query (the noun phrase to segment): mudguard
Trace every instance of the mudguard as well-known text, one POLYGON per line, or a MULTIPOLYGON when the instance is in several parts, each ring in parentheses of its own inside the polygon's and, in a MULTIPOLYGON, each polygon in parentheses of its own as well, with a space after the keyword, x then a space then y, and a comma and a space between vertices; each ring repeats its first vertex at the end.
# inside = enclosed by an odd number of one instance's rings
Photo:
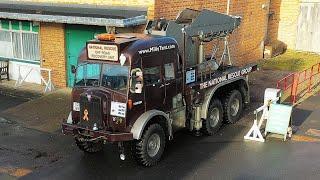
POLYGON ((168 128, 167 130, 169 135, 169 138, 172 137, 172 123, 169 117, 169 115, 161 111, 157 110, 149 110, 141 115, 136 121, 131 129, 131 133, 133 134, 133 138, 137 140, 140 139, 143 133, 144 129, 147 124, 153 117, 157 116, 161 116, 165 118, 167 122, 168 128))

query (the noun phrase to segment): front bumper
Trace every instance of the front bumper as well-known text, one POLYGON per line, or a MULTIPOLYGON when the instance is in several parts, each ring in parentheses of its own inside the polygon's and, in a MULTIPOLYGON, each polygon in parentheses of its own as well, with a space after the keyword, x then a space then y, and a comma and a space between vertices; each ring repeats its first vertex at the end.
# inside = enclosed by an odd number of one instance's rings
POLYGON ((95 131, 88 129, 83 128, 76 125, 65 123, 63 123, 62 126, 62 130, 63 134, 68 135, 72 135, 74 136, 81 135, 89 137, 93 139, 98 138, 100 138, 110 142, 129 141, 133 140, 133 134, 131 133, 114 133, 107 131, 99 130, 101 131, 95 131))

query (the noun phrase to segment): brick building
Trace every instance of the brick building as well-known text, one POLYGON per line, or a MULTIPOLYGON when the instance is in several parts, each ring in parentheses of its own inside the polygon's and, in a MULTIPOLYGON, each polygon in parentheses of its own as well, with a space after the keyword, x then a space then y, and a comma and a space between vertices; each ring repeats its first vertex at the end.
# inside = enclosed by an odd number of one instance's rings
POLYGON ((319 32, 320 24, 320 0, 271 0, 271 4, 270 8, 268 28, 268 42, 266 43, 276 46, 280 42, 287 46, 288 49, 291 49, 305 51, 320 53, 320 30, 319 32))
MULTIPOLYGON (((201 9, 209 9, 224 13, 228 10, 231 15, 240 15, 243 19, 240 28, 237 29, 230 38, 230 46, 232 58, 237 64, 243 64, 255 61, 263 58, 264 45, 268 42, 271 43, 277 40, 287 43, 289 48, 295 46, 295 41, 291 39, 297 33, 294 23, 289 22, 298 19, 299 9, 299 0, 243 0, 239 1, 233 0, 125 0, 121 1, 115 0, 23 0, 28 2, 24 4, 37 3, 33 5, 50 5, 55 12, 50 14, 54 17, 57 15, 63 16, 63 9, 68 8, 79 9, 76 13, 67 14, 69 16, 75 16, 81 18, 90 16, 91 20, 81 21, 75 21, 73 17, 73 22, 60 20, 53 21, 43 18, 34 19, 27 21, 21 16, 4 16, 9 13, 0 6, 0 12, 1 24, 10 24, 8 27, 18 22, 19 26, 19 32, 24 32, 24 24, 29 24, 31 32, 35 34, 39 41, 33 40, 35 56, 30 62, 29 58, 25 60, 19 56, 11 58, 16 62, 23 63, 32 63, 35 65, 49 68, 53 70, 53 81, 54 85, 59 87, 72 86, 73 78, 70 68, 71 65, 76 63, 77 55, 84 45, 86 40, 93 38, 94 34, 100 33, 106 31, 106 26, 110 27, 115 26, 118 31, 133 32, 141 32, 147 19, 161 18, 174 19, 181 10, 186 8, 201 9), (91 22, 98 22, 97 13, 89 13, 85 11, 80 12, 81 8, 90 9, 99 12, 103 10, 105 14, 103 22, 95 24, 91 22), (129 24, 132 19, 137 20, 137 22, 129 24), (288 14, 293 17, 288 17, 282 14, 288 14), (288 8, 289 3, 292 9, 288 8), (129 23, 125 25, 122 23, 129 23)), ((36 11, 34 14, 44 16, 49 14, 36 11)), ((207 52, 211 51, 212 46, 208 45, 206 48, 207 52)), ((9 55, 2 54, 0 49, 0 57, 6 56, 13 57, 9 55)), ((0 48, 3 41, 0 38, 0 48)), ((6 32, 11 29, 5 29, 6 32)))

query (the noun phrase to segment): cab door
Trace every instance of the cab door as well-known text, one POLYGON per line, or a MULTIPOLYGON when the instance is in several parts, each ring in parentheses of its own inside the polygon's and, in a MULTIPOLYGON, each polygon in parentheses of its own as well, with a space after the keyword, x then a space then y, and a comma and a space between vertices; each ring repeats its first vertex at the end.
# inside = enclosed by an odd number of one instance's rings
POLYGON ((167 112, 172 111, 173 107, 173 97, 177 95, 177 88, 176 77, 175 66, 174 62, 166 61, 163 66, 164 77, 162 85, 161 84, 160 88, 164 89, 164 102, 165 111, 167 112))
POLYGON ((160 110, 166 112, 170 112, 177 107, 173 107, 173 101, 174 97, 176 97, 178 93, 177 86, 179 79, 177 76, 177 65, 176 65, 178 57, 174 50, 170 52, 160 53, 159 54, 143 58, 143 74, 145 94, 145 98, 147 110, 154 109, 160 110))
POLYGON ((162 66, 162 61, 161 56, 150 56, 142 58, 143 74, 144 89, 145 97, 145 107, 146 111, 154 109, 164 111, 164 99, 165 89, 163 85, 162 66))

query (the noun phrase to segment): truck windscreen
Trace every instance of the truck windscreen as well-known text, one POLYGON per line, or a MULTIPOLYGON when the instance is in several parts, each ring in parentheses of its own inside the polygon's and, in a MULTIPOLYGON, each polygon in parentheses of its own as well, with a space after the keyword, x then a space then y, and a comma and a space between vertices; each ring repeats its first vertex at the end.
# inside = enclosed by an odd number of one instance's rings
POLYGON ((103 64, 102 71, 102 81, 101 86, 117 91, 124 93, 126 93, 128 85, 129 69, 128 67, 124 66, 117 65, 103 64))
POLYGON ((99 86, 100 84, 101 66, 101 64, 85 63, 87 64, 80 64, 77 68, 76 78, 75 83, 76 86, 99 86))
POLYGON ((75 86, 92 86, 96 87, 98 86, 102 86, 109 89, 123 93, 126 93, 128 85, 129 69, 129 67, 118 65, 105 64, 95 63, 87 63, 85 64, 80 64, 77 69, 75 86))

